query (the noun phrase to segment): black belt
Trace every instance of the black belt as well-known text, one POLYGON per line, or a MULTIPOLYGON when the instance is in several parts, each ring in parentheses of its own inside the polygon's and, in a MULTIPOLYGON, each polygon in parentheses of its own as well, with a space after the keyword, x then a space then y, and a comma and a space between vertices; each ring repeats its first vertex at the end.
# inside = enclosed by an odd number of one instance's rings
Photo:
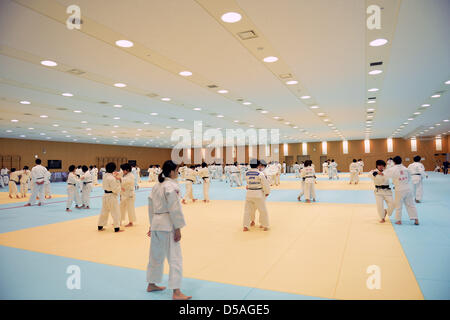
POLYGON ((414 175, 422 175, 419 173, 415 173, 417 174, 411 174, 414 175))
POLYGON ((202 179, 209 179, 209 175, 208 177, 202 177, 202 179))
POLYGON ((376 186, 378 185, 374 186, 377 188, 375 189, 385 189, 390 190, 390 186, 388 185, 380 185, 376 186))
POLYGON ((112 191, 104 190, 105 195, 106 194, 109 194, 114 193, 112 191))
POLYGON ((68 185, 76 186, 76 184, 74 184, 68 183, 68 185))
POLYGON ((262 190, 262 188, 258 188, 254 189, 250 188, 247 190, 262 190))
POLYGON ((83 182, 84 186, 85 185, 93 182, 91 181, 87 182, 83 182))
POLYGON ((194 183, 194 181, 190 179, 186 179, 186 180, 191 182, 194 183))

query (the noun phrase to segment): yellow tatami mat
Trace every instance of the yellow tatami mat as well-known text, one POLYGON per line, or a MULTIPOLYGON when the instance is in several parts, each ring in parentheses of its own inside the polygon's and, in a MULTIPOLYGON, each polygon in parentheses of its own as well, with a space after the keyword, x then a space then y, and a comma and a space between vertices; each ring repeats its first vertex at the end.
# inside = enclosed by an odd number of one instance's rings
MULTIPOLYGON (((266 232, 256 227, 249 232, 242 232, 243 201, 212 201, 208 204, 198 203, 183 206, 188 225, 182 231, 182 244, 184 260, 184 276, 193 278, 311 296, 342 299, 424 299, 391 223, 379 224, 374 204, 329 204, 323 203, 309 204, 293 202, 267 202, 270 214, 271 230, 266 232), (370 265, 379 266, 381 273, 381 289, 369 290, 366 284, 369 275, 365 272, 370 265)), ((110 225, 105 232, 97 232, 96 216, 0 234, 0 245, 7 246, 100 263, 145 270, 148 257, 149 239, 146 235, 148 224, 146 207, 137 208, 138 224, 122 233, 114 233, 110 225)))
MULTIPOLYGON (((356 184, 349 184, 349 181, 337 180, 317 180, 315 185, 315 189, 320 190, 373 190, 374 188, 373 182, 368 180, 359 181, 359 183, 355 185, 356 184)), ((296 189, 301 190, 301 182, 299 178, 298 180, 294 181, 281 181, 279 187, 274 185, 270 189, 277 190, 296 189)), ((245 186, 238 188, 245 189, 245 186)))
MULTIPOLYGON (((30 197, 30 193, 29 192, 25 198, 16 199, 18 198, 12 198, 14 199, 9 198, 9 193, 7 192, 0 192, 0 204, 4 204, 15 203, 24 202, 28 201, 30 197)), ((52 194, 52 198, 58 198, 65 197, 68 195, 52 194)), ((45 200, 48 201, 48 200, 49 199, 45 200)))

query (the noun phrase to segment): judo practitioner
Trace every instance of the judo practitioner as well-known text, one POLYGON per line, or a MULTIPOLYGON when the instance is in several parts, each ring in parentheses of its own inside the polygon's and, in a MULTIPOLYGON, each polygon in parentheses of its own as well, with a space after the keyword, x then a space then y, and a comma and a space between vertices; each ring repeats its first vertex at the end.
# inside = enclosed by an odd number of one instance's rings
POLYGON ((113 220, 114 232, 122 232, 126 230, 120 230, 120 210, 119 205, 118 196, 121 190, 121 178, 116 170, 116 164, 112 162, 107 164, 105 170, 107 171, 103 177, 103 181, 102 186, 104 190, 104 193, 102 201, 102 209, 98 221, 98 231, 103 231, 105 226, 108 222, 109 215, 111 215, 113 220))
POLYGON ((275 185, 278 186, 280 185, 280 178, 282 170, 282 165, 278 162, 276 162, 275 165, 275 185))
POLYGON ((297 161, 296 163, 295 161, 295 165, 294 163, 293 167, 295 175, 296 178, 300 178, 300 166, 297 161))
POLYGON ((14 169, 13 167, 10 174, 8 186, 9 186, 9 198, 15 198, 19 199, 20 197, 19 195, 17 186, 20 185, 20 178, 19 176, 21 175, 22 171, 16 171, 15 167, 14 169))
POLYGON ((136 220, 135 207, 135 192, 134 188, 135 184, 135 177, 131 172, 131 168, 130 164, 126 163, 121 165, 121 168, 123 172, 123 176, 121 182, 120 206, 121 216, 121 222, 125 221, 128 212, 128 224, 124 227, 129 227, 133 226, 136 220))
POLYGON ((403 203, 407 210, 410 220, 415 220, 415 225, 419 225, 418 215, 416 207, 413 199, 414 199, 410 185, 410 176, 407 168, 402 165, 402 160, 400 156, 396 156, 393 160, 395 165, 389 169, 387 169, 379 174, 384 176, 393 180, 395 188, 395 196, 394 200, 396 213, 396 224, 402 224, 401 218, 402 216, 402 209, 403 203))
POLYGON ((31 176, 31 171, 30 171, 28 166, 24 166, 24 167, 21 174, 20 181, 20 194, 22 198, 25 198, 27 196, 28 188, 28 182, 31 176))
POLYGON ((395 165, 392 158, 389 158, 386 163, 386 169, 388 169, 394 166, 395 165))
POLYGON ((304 182, 303 188, 302 191, 297 199, 300 201, 301 197, 301 196, 304 192, 305 198, 305 202, 310 203, 312 199, 315 203, 316 199, 315 186, 315 171, 311 160, 306 160, 305 162, 305 166, 301 171, 301 177, 304 182))
POLYGON ((364 163, 362 160, 363 159, 358 159, 358 163, 357 161, 359 168, 359 173, 357 174, 361 174, 363 173, 364 163))
POLYGON ((322 163, 323 170, 323 174, 328 174, 328 165, 329 165, 328 161, 324 161, 323 165, 322 163))
POLYGON ((164 262, 167 257, 169 269, 168 289, 173 290, 172 298, 175 300, 187 300, 193 298, 183 294, 180 289, 183 275, 182 268, 182 255, 180 242, 181 238, 181 229, 186 225, 180 202, 180 190, 177 180, 177 166, 173 161, 169 160, 163 164, 162 174, 161 172, 158 177, 158 183, 153 187, 148 199, 148 210, 150 225, 150 229, 147 235, 151 238, 149 260, 147 271, 148 292, 164 290, 166 288, 155 285, 163 280, 164 262))
POLYGON ((83 172, 81 181, 82 185, 82 207, 85 209, 90 209, 90 193, 91 195, 93 181, 92 176, 87 166, 82 166, 82 170, 83 172))
POLYGON ((373 180, 375 188, 374 193, 377 207, 377 211, 380 218, 380 223, 385 223, 385 216, 391 216, 394 209, 395 208, 392 191, 389 184, 389 179, 385 176, 380 174, 385 170, 386 164, 383 160, 376 160, 376 168, 369 173, 369 177, 373 180), (387 209, 384 208, 384 202, 386 203, 387 209))
POLYGON ((188 200, 192 200, 194 203, 197 199, 194 198, 193 193, 193 184, 196 178, 195 177, 196 173, 194 169, 195 169, 195 166, 191 166, 191 167, 186 169, 185 172, 185 179, 186 193, 182 201, 183 204, 187 204, 188 200))
POLYGON ((198 173, 201 178, 203 182, 203 194, 204 198, 203 202, 209 202, 209 194, 210 180, 209 171, 205 162, 203 162, 201 166, 202 166, 198 173))
POLYGON ((420 203, 422 199, 423 195, 423 177, 429 178, 427 177, 429 176, 425 173, 425 169, 424 165, 419 161, 421 161, 421 157, 420 156, 416 156, 412 159, 415 161, 408 166, 408 170, 411 176, 411 180, 413 188, 413 194, 415 198, 415 203, 420 203))
POLYGON ((134 177, 134 181, 135 185, 134 186, 135 190, 138 190, 139 189, 138 180, 139 180, 138 175, 137 169, 135 165, 131 166, 131 173, 132 173, 134 177))
POLYGON ((249 231, 249 226, 254 225, 255 213, 257 209, 259 212, 259 219, 260 227, 265 231, 269 230, 269 218, 266 203, 266 197, 268 197, 270 193, 270 187, 265 176, 258 168, 260 162, 253 158, 250 162, 250 168, 246 174, 247 190, 244 210, 243 227, 243 232, 249 231))
POLYGON ((5 167, 0 170, 1 178, 1 182, 3 187, 5 187, 5 185, 8 185, 9 179, 8 175, 9 169, 5 167))
POLYGON ((329 171, 329 178, 330 180, 335 178, 338 179, 339 179, 339 177, 337 173, 337 166, 338 166, 336 162, 332 159, 328 169, 329 171))
POLYGON ((35 203, 37 196, 39 199, 38 205, 41 206, 43 203, 45 198, 44 191, 45 176, 47 169, 40 164, 42 163, 41 159, 36 159, 35 162, 36 165, 32 168, 31 173, 32 193, 30 197, 29 202, 24 206, 30 206, 35 203))
POLYGON ((52 198, 51 193, 51 172, 50 172, 48 167, 46 167, 47 171, 45 174, 44 179, 44 194, 46 199, 50 199, 52 198))
POLYGON ((230 185, 232 188, 234 184, 239 187, 242 186, 242 181, 239 181, 240 170, 239 170, 237 162, 234 163, 234 164, 230 166, 230 185))
POLYGON ((71 212, 71 207, 73 202, 75 201, 75 208, 80 209, 82 208, 82 205, 80 197, 77 186, 81 180, 76 173, 76 168, 73 164, 68 168, 69 172, 67 180, 67 191, 68 195, 66 207, 66 212, 71 212))
POLYGON ((352 184, 353 181, 355 185, 358 184, 359 180, 360 166, 355 158, 353 161, 350 165, 349 167, 350 175, 350 183, 348 184, 352 184))

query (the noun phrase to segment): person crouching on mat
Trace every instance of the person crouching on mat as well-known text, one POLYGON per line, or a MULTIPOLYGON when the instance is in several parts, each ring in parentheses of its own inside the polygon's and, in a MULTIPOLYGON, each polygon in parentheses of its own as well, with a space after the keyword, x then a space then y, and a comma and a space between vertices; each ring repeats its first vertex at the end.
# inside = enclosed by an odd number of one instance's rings
POLYGON ((312 198, 313 203, 314 202, 316 201, 315 186, 315 171, 313 167, 312 166, 312 161, 310 160, 306 160, 305 163, 305 167, 302 169, 301 174, 302 181, 304 179, 305 184, 304 185, 305 202, 310 203, 312 198))
POLYGON ((18 199, 20 198, 17 187, 19 184, 19 176, 21 175, 22 171, 16 171, 16 169, 12 167, 11 171, 8 184, 9 188, 9 198, 11 198, 11 199, 15 197, 18 199))
POLYGON ((82 170, 83 174, 82 175, 83 179, 82 184, 82 207, 85 209, 90 209, 90 196, 92 189, 93 179, 89 169, 85 164, 83 167, 82 165, 82 170))
POLYGON ((24 166, 24 168, 23 168, 20 180, 20 194, 22 198, 25 198, 27 196, 28 188, 28 182, 31 176, 31 171, 30 171, 28 166, 24 166))
POLYGON ((80 196, 78 192, 78 188, 77 186, 80 181, 80 180, 76 174, 77 169, 74 165, 70 165, 72 166, 69 166, 69 172, 67 180, 67 190, 68 196, 66 208, 66 212, 71 212, 72 210, 70 209, 72 205, 73 201, 75 201, 75 208, 80 209, 82 209, 80 196))
POLYGON ((173 300, 187 300, 193 297, 184 295, 180 290, 182 279, 182 255, 180 242, 181 238, 181 229, 186 225, 180 202, 180 190, 177 180, 177 166, 172 160, 167 160, 163 165, 162 171, 158 177, 158 183, 153 187, 148 199, 148 211, 150 223, 150 228, 148 235, 151 239, 149 261, 147 271, 148 292, 164 290, 166 288, 155 285, 163 280, 164 262, 167 257, 169 268, 168 289, 173 290, 173 300))
POLYGON ((376 160, 376 168, 369 173, 369 177, 373 180, 375 187, 374 193, 377 207, 377 211, 380 218, 380 224, 385 222, 386 215, 391 216, 394 209, 394 203, 392 191, 389 184, 389 180, 384 176, 380 174, 384 171, 386 167, 386 163, 382 160, 376 160), (384 208, 384 202, 386 201, 387 209, 384 208))
POLYGON ((249 231, 249 227, 254 224, 256 210, 258 210, 260 215, 259 218, 260 226, 265 231, 269 230, 269 220, 268 211, 266 205, 266 198, 270 193, 270 186, 263 172, 258 169, 260 162, 256 159, 252 159, 250 162, 250 168, 246 173, 246 180, 247 184, 246 187, 247 191, 244 211, 243 228, 243 232, 249 231))
POLYGON ((104 190, 104 193, 102 201, 102 209, 98 221, 98 231, 103 231, 106 224, 107 224, 110 213, 113 220, 114 232, 122 232, 126 230, 120 230, 120 210, 118 197, 120 193, 121 189, 121 178, 118 172, 116 172, 116 164, 110 161, 105 168, 106 172, 103 176, 102 181, 102 186, 104 190))
POLYGON ((132 227, 136 220, 135 209, 135 176, 131 171, 132 169, 130 164, 125 163, 120 166, 123 172, 122 182, 121 185, 120 204, 121 218, 121 222, 126 220, 125 219, 128 212, 128 219, 129 223, 124 227, 132 227))

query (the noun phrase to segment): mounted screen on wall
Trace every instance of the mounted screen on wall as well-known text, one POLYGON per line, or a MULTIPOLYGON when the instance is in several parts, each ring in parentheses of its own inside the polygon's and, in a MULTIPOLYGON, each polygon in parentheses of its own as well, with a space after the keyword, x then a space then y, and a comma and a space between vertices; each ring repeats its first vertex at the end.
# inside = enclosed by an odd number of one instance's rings
POLYGON ((137 162, 136 160, 128 160, 128 163, 132 166, 136 166, 137 162))
POLYGON ((48 160, 48 168, 51 169, 62 169, 62 160, 48 160))

